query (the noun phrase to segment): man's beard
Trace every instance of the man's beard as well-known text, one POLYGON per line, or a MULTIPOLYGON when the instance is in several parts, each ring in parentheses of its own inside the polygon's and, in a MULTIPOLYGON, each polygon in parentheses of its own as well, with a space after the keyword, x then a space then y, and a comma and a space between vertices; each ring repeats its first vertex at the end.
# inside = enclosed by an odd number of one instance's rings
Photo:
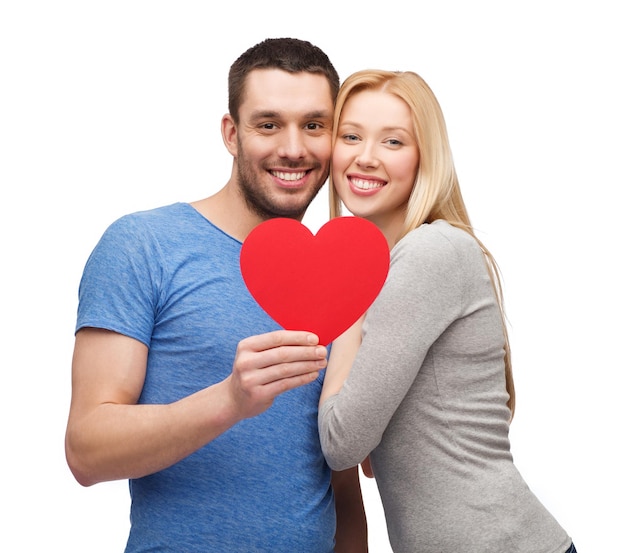
MULTIPOLYGON (((276 202, 261 188, 256 183, 256 175, 245 155, 240 155, 243 150, 239 143, 239 154, 237 158, 238 178, 239 189, 243 195, 249 209, 264 220, 277 217, 283 217, 301 220, 310 204, 324 185, 326 179, 322 180, 315 188, 309 190, 303 200, 302 190, 294 190, 293 195, 299 197, 299 201, 289 202, 276 202)), ((282 198, 286 198, 290 191, 285 190, 282 198)), ((294 169, 299 167, 293 165, 294 169)))

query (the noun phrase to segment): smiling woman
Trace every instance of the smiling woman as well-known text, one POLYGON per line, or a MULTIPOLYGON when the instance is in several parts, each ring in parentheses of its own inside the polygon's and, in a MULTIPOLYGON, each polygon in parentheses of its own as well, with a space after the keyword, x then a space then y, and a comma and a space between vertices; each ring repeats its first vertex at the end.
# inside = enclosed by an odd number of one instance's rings
POLYGON ((403 223, 409 197, 412 192, 419 163, 419 150, 409 107, 406 102, 396 96, 380 90, 363 90, 344 105, 336 134, 333 151, 332 182, 337 193, 352 213, 369 219, 384 231, 393 247, 393 237, 397 236, 403 223))
POLYGON ((350 75, 342 85, 336 102, 331 192, 354 214, 374 222, 385 236, 392 254, 389 275, 379 295, 363 318, 333 343, 320 401, 319 429, 323 452, 333 470, 346 470, 367 460, 376 478, 386 518, 390 543, 395 553, 457 553, 500 553, 512 549, 525 553, 575 553, 571 537, 530 490, 513 462, 508 431, 515 407, 509 343, 498 271, 492 256, 475 235, 460 191, 441 108, 430 88, 417 73, 367 70, 350 75))

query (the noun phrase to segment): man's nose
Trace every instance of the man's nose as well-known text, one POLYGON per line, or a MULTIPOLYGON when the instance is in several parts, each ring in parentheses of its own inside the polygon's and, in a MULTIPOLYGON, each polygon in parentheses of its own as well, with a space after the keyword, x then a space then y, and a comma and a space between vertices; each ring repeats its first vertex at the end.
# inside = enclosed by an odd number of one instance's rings
POLYGON ((280 157, 292 159, 300 159, 306 156, 307 149, 305 143, 305 138, 301 129, 297 128, 287 128, 281 135, 281 139, 278 150, 278 154, 280 157))

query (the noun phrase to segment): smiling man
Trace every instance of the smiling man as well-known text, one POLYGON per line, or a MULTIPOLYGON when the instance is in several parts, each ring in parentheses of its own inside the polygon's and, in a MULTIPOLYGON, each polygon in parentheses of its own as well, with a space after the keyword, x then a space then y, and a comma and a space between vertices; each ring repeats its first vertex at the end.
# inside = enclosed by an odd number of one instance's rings
POLYGON ((328 177, 333 106, 339 83, 337 73, 324 52, 307 42, 292 39, 268 39, 247 50, 232 66, 229 75, 229 112, 222 120, 222 138, 233 159, 231 178, 216 194, 191 204, 179 203, 122 217, 108 228, 90 256, 81 281, 72 374, 72 398, 66 436, 67 460, 74 475, 83 486, 114 479, 130 479, 131 528, 126 551, 323 553, 367 551, 366 526, 356 469, 332 475, 322 455, 317 428, 317 408, 328 353, 312 333, 282 330, 251 298, 240 275, 239 256, 243 240, 258 223, 276 216, 300 219, 328 177))
POLYGON ((246 80, 246 92, 235 116, 230 113, 222 118, 222 135, 226 146, 233 157, 232 175, 225 187, 215 195, 193 204, 199 212, 233 236, 241 240, 260 222, 278 216, 301 220, 307 208, 326 181, 329 171, 333 106, 333 94, 327 77, 317 73, 290 73, 283 70, 267 68, 251 70, 246 80), (233 212, 240 213, 238 221, 231 220, 233 212))

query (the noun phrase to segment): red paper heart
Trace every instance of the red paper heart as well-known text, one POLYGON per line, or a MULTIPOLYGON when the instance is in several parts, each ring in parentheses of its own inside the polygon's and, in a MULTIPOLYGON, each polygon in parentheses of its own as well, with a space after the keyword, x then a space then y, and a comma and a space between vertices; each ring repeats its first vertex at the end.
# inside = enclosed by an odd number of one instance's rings
POLYGON ((281 218, 271 219, 255 227, 244 242, 240 253, 240 267, 245 284, 259 305, 283 328, 291 330, 308 330, 318 335, 321 344, 327 345, 347 329, 367 310, 382 288, 389 269, 389 250, 385 237, 373 223, 358 217, 339 217, 329 221, 314 235, 303 225, 296 220, 281 218))

